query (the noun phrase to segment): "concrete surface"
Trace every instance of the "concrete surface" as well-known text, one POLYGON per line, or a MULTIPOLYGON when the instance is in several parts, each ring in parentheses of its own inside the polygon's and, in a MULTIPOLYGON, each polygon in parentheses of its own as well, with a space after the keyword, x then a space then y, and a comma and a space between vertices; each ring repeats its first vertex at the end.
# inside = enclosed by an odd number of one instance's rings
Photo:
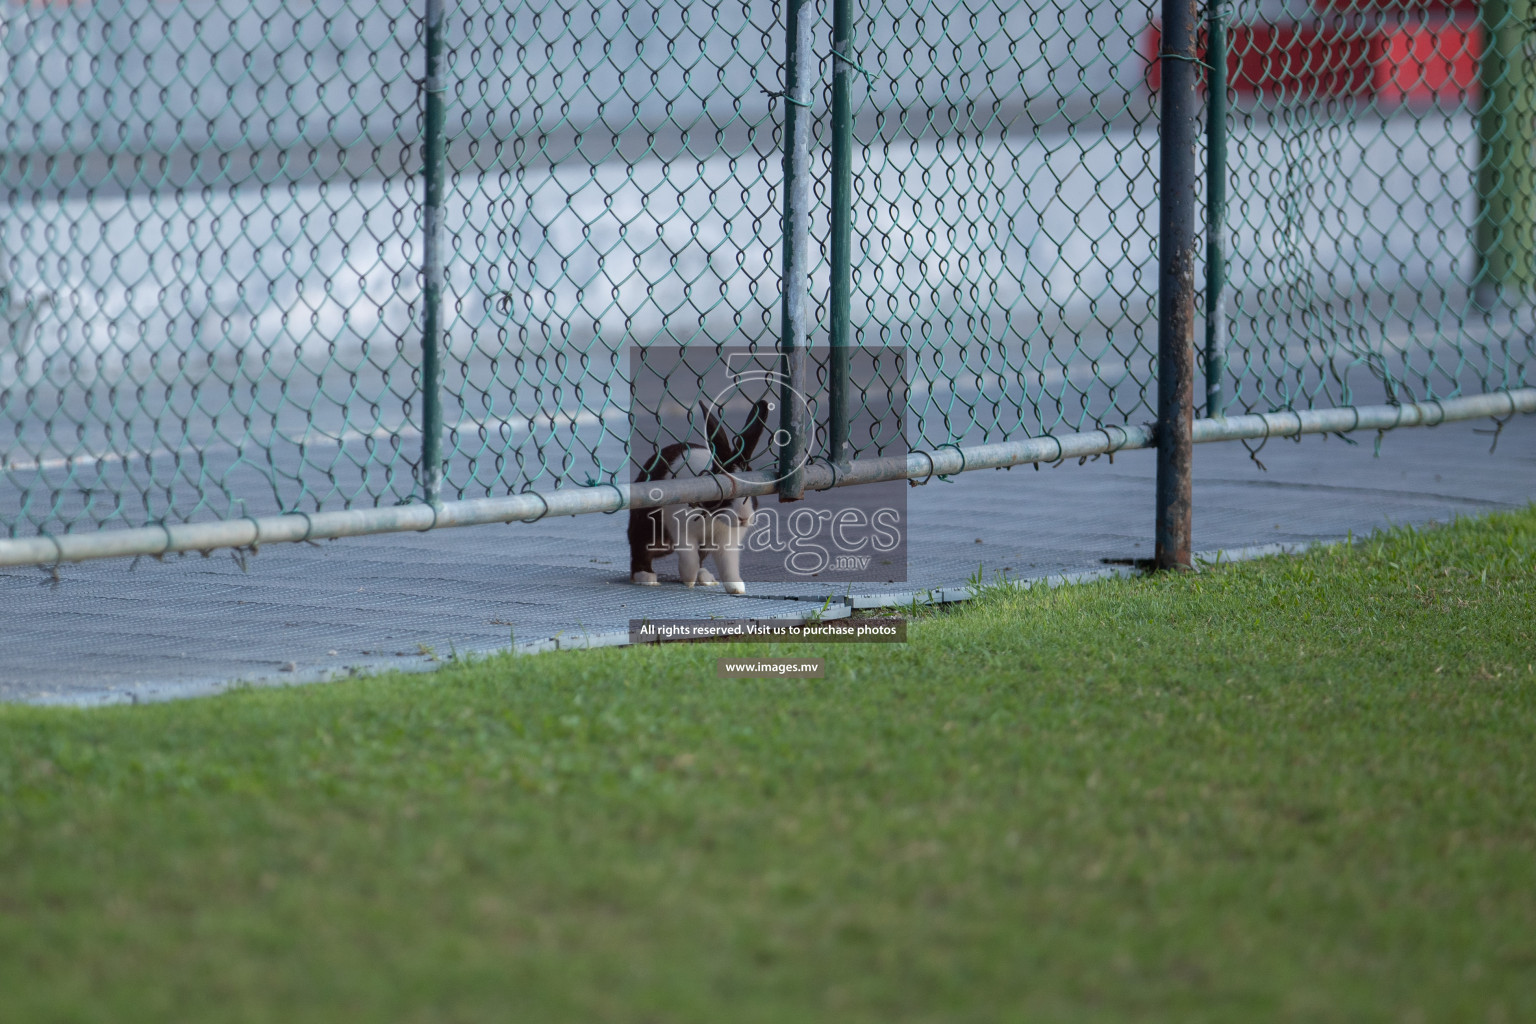
MULTIPOLYGON (((970 474, 909 489, 909 567, 906 582, 839 586, 836 595, 815 583, 754 584, 745 599, 673 585, 645 589, 628 585, 623 516, 600 516, 265 548, 241 567, 231 555, 65 565, 54 575, 38 568, 0 571, 0 700, 98 705, 214 693, 235 683, 276 684, 313 681, 390 668, 430 669, 457 655, 516 647, 528 651, 620 642, 630 618, 794 617, 832 597, 827 616, 845 615, 853 605, 907 602, 912 594, 952 587, 935 597, 963 596, 965 581, 978 571, 1028 578, 1105 570, 1107 562, 1151 555, 1154 453, 1130 452, 1086 464, 970 474)), ((1422 524, 1523 505, 1536 498, 1536 416, 1510 421, 1491 455, 1487 424, 1458 424, 1388 433, 1374 458, 1372 434, 1361 435, 1354 447, 1337 438, 1269 442, 1259 453, 1265 472, 1236 444, 1202 446, 1196 450, 1195 548, 1206 551, 1332 539, 1390 524, 1422 524)))

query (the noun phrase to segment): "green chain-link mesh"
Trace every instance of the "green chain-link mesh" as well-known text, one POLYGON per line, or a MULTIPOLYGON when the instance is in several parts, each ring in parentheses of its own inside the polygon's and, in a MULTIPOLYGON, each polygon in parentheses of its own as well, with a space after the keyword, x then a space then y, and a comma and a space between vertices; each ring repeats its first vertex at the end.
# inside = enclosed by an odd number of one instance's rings
POLYGON ((409 174, 418 133, 418 21, 404 2, 377 4, 128 0, 114 5, 5 4, 0 17, 0 181, 6 200, 0 227, 0 294, 6 320, 0 342, 0 520, 12 534, 395 502, 410 493, 417 309, 418 186, 409 174))
MULTIPOLYGON (((424 39, 421 1, 128 0, 117 5, 5 5, 0 39, 0 521, 9 535, 420 500, 424 39)), ((630 472, 627 345, 774 347, 779 342, 785 11, 765 0, 723 3, 446 0, 444 500, 624 480, 630 472)), ((912 396, 907 444, 932 448, 1153 419, 1157 256, 1156 6, 1140 3, 859 3, 852 53, 833 53, 829 9, 817 8, 811 296, 818 302, 813 345, 828 334, 831 81, 836 60, 853 66, 853 343, 901 347, 912 396)), ((1482 9, 1491 32, 1457 9, 1243 0, 1230 8, 1227 407, 1236 412, 1437 397, 1525 385, 1533 359, 1531 0, 1499 0, 1482 9)))
POLYGON ((1444 398, 1526 385, 1533 355, 1532 256, 1536 251, 1536 156, 1528 2, 1488 3, 1478 12, 1450 4, 1242 0, 1230 7, 1229 223, 1230 327, 1226 389, 1233 410, 1259 411, 1444 398))

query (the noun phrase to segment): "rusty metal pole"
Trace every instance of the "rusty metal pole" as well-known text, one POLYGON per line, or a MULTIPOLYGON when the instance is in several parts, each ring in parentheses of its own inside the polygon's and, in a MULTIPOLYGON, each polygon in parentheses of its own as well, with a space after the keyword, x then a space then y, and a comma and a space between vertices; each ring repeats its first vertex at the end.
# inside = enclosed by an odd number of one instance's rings
POLYGON ((1161 570, 1191 565, 1192 506, 1192 436, 1194 403, 1195 211, 1198 200, 1196 171, 1197 101, 1196 6, 1194 0, 1163 0, 1160 100, 1158 390, 1155 564, 1161 570))
POLYGON ((443 0, 425 0, 425 51, 423 165, 423 261, 422 268, 424 313, 421 364, 422 439, 419 478, 424 502, 435 506, 441 499, 442 473, 442 360, 443 336, 444 248, 445 108, 443 0))

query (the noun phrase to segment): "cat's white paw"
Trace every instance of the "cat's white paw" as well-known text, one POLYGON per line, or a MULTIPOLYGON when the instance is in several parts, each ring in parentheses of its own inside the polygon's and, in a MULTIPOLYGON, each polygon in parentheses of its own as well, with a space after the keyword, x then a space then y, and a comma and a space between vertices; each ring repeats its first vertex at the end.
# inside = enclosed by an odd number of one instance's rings
POLYGON ((699 585, 706 586, 713 586, 717 585, 717 581, 709 571, 701 568, 697 574, 696 581, 699 585))
POLYGON ((685 580, 684 583, 685 587, 692 588, 696 585, 694 580, 685 580))
POLYGON ((638 585, 646 585, 651 586, 660 585, 656 574, 652 572, 636 572, 632 573, 631 582, 638 585))
POLYGON ((744 595, 746 592, 745 584, 739 581, 737 582, 727 582, 723 584, 724 593, 738 595, 744 595))

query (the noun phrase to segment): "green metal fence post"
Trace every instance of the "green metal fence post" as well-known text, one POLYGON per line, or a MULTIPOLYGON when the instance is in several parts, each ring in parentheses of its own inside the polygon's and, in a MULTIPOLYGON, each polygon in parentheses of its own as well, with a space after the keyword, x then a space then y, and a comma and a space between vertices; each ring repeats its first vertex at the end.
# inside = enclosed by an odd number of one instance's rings
POLYGON ((1536 288, 1536 265, 1532 265, 1536 239, 1536 104, 1532 99, 1533 69, 1526 50, 1533 10, 1531 0, 1487 0, 1481 5, 1482 53, 1478 75, 1481 97, 1477 120, 1479 144, 1478 207, 1475 229, 1477 264, 1475 280, 1478 300, 1486 305, 1504 292, 1528 297, 1536 288))
POLYGON ((1208 39, 1207 51, 1208 75, 1206 194, 1207 250, 1205 301, 1205 348, 1206 416, 1214 418, 1224 415, 1224 379, 1226 370, 1227 326, 1225 293, 1226 273, 1227 103, 1227 47, 1224 14, 1219 0, 1210 0, 1207 19, 1208 39))
POLYGON ((829 433, 826 450, 829 460, 841 466, 853 457, 849 445, 849 348, 851 327, 852 153, 854 145, 850 87, 856 70, 853 54, 855 21, 853 0, 835 0, 833 14, 833 56, 831 170, 831 258, 829 402, 829 433))
POLYGON ((1184 0, 1163 0, 1160 102, 1158 392, 1155 566, 1163 570, 1191 565, 1193 407, 1194 403, 1194 311, 1196 167, 1196 20, 1193 5, 1184 0))
POLYGON ((781 427, 786 441, 780 449, 779 501, 799 501, 804 495, 803 461, 808 442, 805 398, 810 397, 807 386, 808 303, 811 179, 810 170, 811 84, 814 61, 812 42, 815 12, 812 0, 790 0, 787 4, 783 181, 784 194, 781 347, 784 379, 781 391, 781 427))
POLYGON ((441 499, 442 451, 441 354, 443 327, 442 307, 444 287, 443 241, 443 204, 445 171, 444 128, 445 124, 443 63, 444 51, 443 0, 425 0, 425 31, 426 69, 424 88, 423 176, 424 180, 422 273, 424 312, 421 363, 422 441, 421 448, 420 481, 425 502, 436 505, 441 499))

